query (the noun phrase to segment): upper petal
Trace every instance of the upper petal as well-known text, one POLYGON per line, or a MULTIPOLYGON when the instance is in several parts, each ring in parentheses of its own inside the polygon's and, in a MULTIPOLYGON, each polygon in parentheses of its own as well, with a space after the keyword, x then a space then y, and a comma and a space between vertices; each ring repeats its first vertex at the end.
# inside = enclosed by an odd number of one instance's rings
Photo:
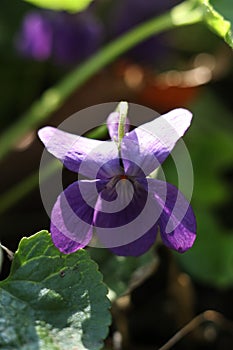
POLYGON ((175 109, 166 114, 159 117, 150 122, 149 122, 138 127, 134 130, 125 135, 122 141, 121 148, 121 154, 125 170, 127 174, 137 176, 139 167, 147 176, 163 162, 170 153, 176 143, 184 134, 190 125, 192 117, 192 114, 188 110, 179 108, 181 109, 175 109))
MULTIPOLYGON (((59 250, 65 253, 70 253, 87 245, 90 241, 92 237, 92 228, 94 208, 98 195, 98 191, 96 187, 96 181, 80 180, 82 181, 76 181, 63 191, 58 197, 51 214, 51 233, 54 244, 59 248, 59 250)), ((99 188, 101 188, 101 184, 99 184, 99 188)))
POLYGON ((191 248, 196 238, 196 219, 190 204, 180 191, 174 186, 168 183, 161 181, 153 179, 147 179, 151 184, 150 188, 154 193, 154 197, 156 198, 158 205, 162 208, 162 212, 159 218, 158 222, 160 229, 161 237, 165 245, 177 251, 182 253, 191 248))
POLYGON ((117 145, 113 142, 109 141, 103 141, 95 140, 83 137, 65 132, 56 128, 47 126, 39 130, 38 134, 48 151, 61 161, 70 171, 79 172, 84 175, 93 179, 97 177, 97 176, 105 178, 111 177, 120 171, 120 168, 117 145))

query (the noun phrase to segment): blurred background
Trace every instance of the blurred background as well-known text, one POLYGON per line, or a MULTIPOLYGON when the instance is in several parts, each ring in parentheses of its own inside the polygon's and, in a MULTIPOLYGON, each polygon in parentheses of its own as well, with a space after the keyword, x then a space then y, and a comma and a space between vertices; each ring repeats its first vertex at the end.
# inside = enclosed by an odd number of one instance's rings
MULTIPOLYGON (((113 322, 106 344, 106 349, 118 350, 122 349, 145 350, 156 349, 169 339, 177 330, 198 314, 208 309, 217 310, 233 323, 233 122, 233 101, 232 96, 233 76, 232 51, 225 43, 202 24, 176 29, 151 38, 126 53, 92 77, 71 95, 59 109, 39 125, 58 125, 72 114, 84 108, 100 103, 125 100, 149 107, 160 113, 164 113, 175 107, 186 107, 195 114, 192 126, 184 139, 192 159, 195 179, 192 203, 198 222, 197 240, 193 248, 183 255, 172 253, 164 247, 157 247, 138 259, 117 257, 102 249, 89 249, 92 256, 98 263, 105 280, 111 291, 113 322)), ((138 24, 166 11, 179 2, 175 0, 154 1, 144 0, 96 0, 84 12, 73 14, 39 9, 22 1, 11 2, 2 0, 0 16, 0 123, 1 135, 19 120, 20 116, 39 98, 44 91, 55 84, 102 47, 138 24)), ((35 129, 30 129, 14 146, 1 162, 0 201, 0 241, 14 252, 21 238, 49 228, 49 219, 41 202, 38 181, 38 170, 43 147, 39 141, 35 129)), ((233 342, 233 326, 207 321, 176 345, 173 349, 231 349, 233 342)), ((170 183, 177 184, 177 174, 172 159, 168 159, 164 166, 165 176, 170 183)), ((6 278, 9 273, 10 262, 4 254, 0 279, 6 278)), ((65 171, 66 182, 70 181, 72 175, 65 171)))

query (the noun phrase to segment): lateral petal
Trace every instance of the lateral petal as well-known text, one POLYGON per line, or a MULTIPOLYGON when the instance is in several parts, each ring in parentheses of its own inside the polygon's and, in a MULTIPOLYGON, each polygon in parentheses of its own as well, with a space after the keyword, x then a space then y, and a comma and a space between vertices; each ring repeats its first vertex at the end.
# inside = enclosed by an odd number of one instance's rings
POLYGON ((191 248, 196 238, 196 220, 192 208, 190 204, 180 191, 174 186, 168 183, 161 181, 153 179, 147 179, 152 184, 154 184, 149 187, 153 190, 154 187, 154 196, 162 210, 161 214, 159 218, 158 222, 160 229, 161 237, 165 245, 172 249, 182 253, 191 248), (165 187, 166 189, 166 195, 165 192, 165 187))
MULTIPOLYGON (((90 241, 92 237, 93 224, 93 216, 95 204, 98 196, 98 191, 96 187, 97 181, 80 180, 73 183, 59 195, 51 213, 51 226, 50 228, 53 242, 58 249, 64 253, 70 253, 86 246, 90 241)), ((100 189, 102 187, 98 184, 100 189)))

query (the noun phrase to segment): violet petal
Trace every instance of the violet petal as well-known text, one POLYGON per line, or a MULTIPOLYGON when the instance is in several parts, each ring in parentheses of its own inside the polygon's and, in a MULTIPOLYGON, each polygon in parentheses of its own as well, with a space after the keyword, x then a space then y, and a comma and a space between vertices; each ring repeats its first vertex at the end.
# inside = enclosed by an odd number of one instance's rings
MULTIPOLYGON (((98 195, 98 191, 96 187, 96 181, 80 180, 82 181, 76 181, 63 191, 58 197, 51 214, 51 233, 54 244, 58 247, 58 249, 64 253, 70 253, 78 249, 85 247, 90 241, 92 237, 92 227, 94 208, 98 195)), ((101 188, 100 182, 98 187, 101 188)))
POLYGON ((108 178, 113 176, 117 173, 121 173, 121 169, 118 156, 118 150, 116 144, 111 141, 100 141, 87 138, 76 135, 48 126, 39 130, 38 134, 48 151, 57 158, 62 161, 65 167, 72 171, 77 172, 92 179, 99 177, 102 178, 108 178))
POLYGON ((147 249, 152 243, 152 237, 154 237, 158 227, 158 219, 160 216, 162 210, 153 196, 148 196, 147 188, 145 183, 147 179, 141 184, 137 181, 134 181, 130 188, 130 181, 123 179, 116 186, 116 191, 114 192, 107 188, 101 192, 96 204, 94 218, 94 222, 95 230, 98 240, 102 246, 110 249, 127 245, 129 247, 122 248, 122 252, 125 251, 125 255, 128 250, 131 255, 139 255, 147 249), (140 245, 143 245, 143 240, 140 239, 145 235, 145 244, 140 249, 140 245), (118 196, 115 195, 117 191, 118 196), (134 253, 131 251, 135 249, 134 253), (133 245, 137 240, 138 242, 133 245))
POLYGON ((71 239, 70 239, 58 230, 56 226, 54 226, 51 222, 50 228, 52 239, 52 240, 54 244, 62 253, 67 254, 72 253, 84 247, 85 245, 86 244, 81 244, 71 239))
POLYGON ((152 179, 147 179, 150 183, 150 190, 152 191, 154 186, 154 196, 162 209, 162 212, 158 221, 160 229, 161 237, 165 245, 172 249, 182 253, 191 248, 196 238, 196 219, 190 204, 180 191, 174 186, 170 184, 163 181, 152 179), (164 190, 166 187, 166 196, 164 190))
POLYGON ((141 237, 136 240, 135 241, 125 245, 109 249, 115 254, 121 256, 139 256, 143 254, 150 249, 150 248, 154 243, 157 235, 158 227, 156 226, 151 229, 145 234, 141 237))
POLYGON ((141 187, 137 189, 135 187, 130 181, 126 179, 122 179, 117 182, 113 188, 109 187, 109 183, 107 186, 100 194, 96 203, 95 209, 94 220, 94 225, 97 227, 110 228, 122 226, 127 224, 133 220, 139 215, 143 208, 146 202, 147 198, 147 192, 141 187))
POLYGON ((172 110, 172 111, 136 128, 136 129, 125 135, 121 144, 121 153, 125 170, 128 175, 137 176, 139 167, 147 176, 162 163, 168 156, 178 140, 182 137, 190 125, 192 117, 192 113, 185 109, 180 108, 172 110))

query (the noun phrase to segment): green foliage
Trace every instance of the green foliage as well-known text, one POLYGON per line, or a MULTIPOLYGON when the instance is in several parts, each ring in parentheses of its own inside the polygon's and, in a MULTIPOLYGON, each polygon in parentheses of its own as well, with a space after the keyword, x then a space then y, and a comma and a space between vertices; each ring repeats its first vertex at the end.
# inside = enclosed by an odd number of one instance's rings
POLYGON ((64 10, 70 12, 79 12, 84 10, 93 0, 24 0, 24 1, 32 3, 34 5, 45 8, 53 10, 64 10))
MULTIPOLYGON (((8 128, 5 133, 1 135, 0 142, 0 159, 3 159, 16 143, 19 140, 30 130, 38 127, 42 123, 54 112, 59 108, 75 89, 82 86, 86 81, 101 69, 125 52, 139 43, 152 36, 176 27, 184 26, 204 21, 231 46, 233 46, 233 42, 231 34, 231 22, 224 19, 210 4, 208 0, 187 0, 177 5, 169 12, 141 24, 115 40, 111 42, 94 55, 84 62, 65 77, 57 84, 44 92, 39 100, 35 101, 27 112, 23 114, 13 126, 8 128)), ((90 4, 91 0, 28 0, 23 0, 31 3, 53 9, 76 11, 83 9, 90 4)), ((29 93, 33 97, 37 90, 32 89, 29 93)), ((37 79, 33 79, 36 83, 35 89, 38 84, 37 79)), ((17 92, 23 90, 16 87, 17 92)), ((10 88, 16 84, 9 84, 10 88)), ((23 100, 20 94, 19 101, 23 100)), ((28 97, 28 92, 23 94, 28 97)), ((224 13, 228 11, 224 7, 224 13)), ((9 108, 8 103, 5 108, 9 108)), ((228 1, 224 0, 224 4, 228 1)), ((17 81, 22 81, 18 78, 17 81)), ((9 114, 6 111, 5 115, 9 114)), ((16 115, 19 113, 12 113, 16 115)))
POLYGON ((185 254, 178 257, 185 269, 197 279, 209 285, 213 285, 219 287, 233 286, 233 234, 222 228, 210 210, 198 210, 197 208, 196 213, 198 224, 198 233, 197 240, 192 249, 185 254))
POLYGON ((215 215, 222 206, 228 210, 230 215, 231 207, 227 205, 232 192, 223 176, 225 172, 232 168, 233 150, 233 142, 231 130, 233 129, 233 125, 231 114, 224 106, 216 95, 206 90, 191 109, 194 114, 193 124, 187 137, 187 143, 191 155, 194 171, 194 182, 193 205, 197 220, 197 239, 193 247, 189 251, 182 255, 177 255, 177 257, 186 270, 197 279, 209 284, 221 287, 233 286, 233 230, 224 223, 224 220, 220 220, 220 215, 215 215))
POLYGON ((1 246, 0 247, 0 272, 1 272, 3 260, 3 254, 1 246))
POLYGON ((0 348, 6 350, 10 349, 33 350, 81 349, 96 350, 102 348, 102 340, 106 337, 110 321, 109 302, 106 296, 107 289, 102 282, 102 277, 95 264, 84 249, 69 255, 62 254, 54 247, 49 234, 45 231, 41 231, 33 236, 22 239, 13 261, 10 275, 6 280, 0 283, 0 348))
POLYGON ((227 9, 228 5, 230 10, 232 6, 228 0, 222 1, 223 0, 218 0, 212 1, 212 5, 216 5, 216 8, 210 4, 210 0, 198 0, 203 10, 203 19, 208 26, 221 37, 226 41, 229 46, 233 47, 232 25, 233 17, 232 9, 230 17, 227 17, 230 15, 226 15, 227 11, 227 9), (226 16, 229 20, 226 20, 222 15, 226 16), (216 12, 218 8, 219 12, 216 12))

